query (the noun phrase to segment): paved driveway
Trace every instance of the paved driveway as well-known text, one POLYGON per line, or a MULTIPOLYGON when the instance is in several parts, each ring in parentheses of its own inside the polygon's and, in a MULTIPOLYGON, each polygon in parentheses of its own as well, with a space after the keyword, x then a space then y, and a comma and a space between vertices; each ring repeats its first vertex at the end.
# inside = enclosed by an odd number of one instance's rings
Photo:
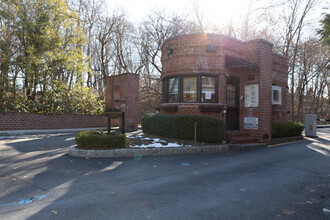
POLYGON ((320 138, 244 152, 165 157, 144 157, 139 160, 129 159, 95 159, 73 158, 66 154, 68 147, 74 144, 74 135, 27 137, 0 140, 0 219, 190 219, 330 219, 330 128, 318 131, 320 138))

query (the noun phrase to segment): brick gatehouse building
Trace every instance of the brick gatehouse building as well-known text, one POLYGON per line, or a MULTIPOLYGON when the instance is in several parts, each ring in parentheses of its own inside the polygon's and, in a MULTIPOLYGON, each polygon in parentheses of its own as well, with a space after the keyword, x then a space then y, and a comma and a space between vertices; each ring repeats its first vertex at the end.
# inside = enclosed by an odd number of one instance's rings
POLYGON ((214 116, 226 121, 227 127, 226 137, 234 142, 247 141, 269 142, 271 138, 271 130, 272 122, 286 122, 287 108, 287 88, 288 73, 287 58, 272 51, 272 43, 262 39, 247 41, 242 41, 220 34, 190 34, 177 36, 167 39, 162 46, 162 63, 163 99, 160 109, 161 113, 172 114, 198 114, 214 116))

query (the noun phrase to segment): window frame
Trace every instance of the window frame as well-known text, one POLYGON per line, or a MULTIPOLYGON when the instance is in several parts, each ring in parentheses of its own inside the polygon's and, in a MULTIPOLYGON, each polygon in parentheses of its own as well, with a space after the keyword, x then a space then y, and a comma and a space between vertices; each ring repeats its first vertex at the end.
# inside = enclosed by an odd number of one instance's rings
POLYGON ((218 97, 219 97, 218 93, 219 89, 219 77, 218 75, 214 75, 200 74, 199 77, 199 81, 200 89, 199 87, 200 94, 199 92, 199 97, 197 97, 200 103, 215 103, 219 103, 218 97), (213 77, 215 81, 214 87, 215 97, 215 102, 212 102, 212 98, 211 101, 204 101, 202 102, 202 92, 203 88, 202 81, 202 77, 209 77, 209 78, 213 77))
POLYGON ((179 76, 169 76, 171 77, 167 77, 164 81, 163 79, 163 89, 162 87, 163 95, 163 102, 168 103, 178 103, 180 100, 180 96, 181 84, 180 82, 181 80, 179 76), (174 102, 169 102, 170 94, 169 88, 170 84, 170 79, 172 78, 178 78, 178 96, 176 101, 174 102))
POLYGON ((205 73, 206 74, 201 73, 199 74, 175 74, 167 76, 164 76, 163 79, 162 86, 163 84, 162 93, 162 102, 165 103, 201 103, 205 104, 206 103, 215 104, 219 103, 218 96, 219 98, 219 74, 205 73), (214 77, 215 79, 215 102, 203 102, 201 101, 202 93, 202 76, 209 77, 214 77), (196 100, 193 102, 184 102, 183 99, 183 78, 185 77, 196 77, 196 84, 197 82, 196 88, 197 92, 196 96, 196 100), (177 102, 169 102, 169 79, 174 77, 178 77, 179 82, 178 89, 178 98, 177 102))
POLYGON ((181 76, 181 82, 182 84, 181 89, 182 89, 180 93, 181 95, 181 102, 184 103, 196 103, 196 100, 198 100, 198 91, 199 93, 198 85, 199 83, 198 76, 194 75, 191 75, 187 76, 189 75, 185 76, 181 76), (194 77, 196 81, 195 90, 196 88, 196 97, 195 101, 184 101, 184 78, 188 78, 190 77, 190 78, 194 77))
POLYGON ((282 87, 280 86, 274 86, 273 84, 272 89, 272 105, 282 105, 282 87), (279 100, 274 100, 274 91, 278 91, 278 96, 279 100))

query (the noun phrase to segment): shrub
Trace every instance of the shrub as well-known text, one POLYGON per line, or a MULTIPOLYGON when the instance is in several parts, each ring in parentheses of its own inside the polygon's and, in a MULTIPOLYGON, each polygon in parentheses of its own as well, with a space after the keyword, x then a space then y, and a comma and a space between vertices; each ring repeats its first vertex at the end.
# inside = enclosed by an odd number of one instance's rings
POLYGON ((107 149, 124 148, 127 142, 127 137, 123 134, 109 134, 111 135, 106 134, 105 135, 103 131, 81 131, 75 138, 75 142, 80 148, 89 149, 107 149))
POLYGON ((176 136, 177 131, 176 126, 176 115, 158 114, 147 114, 143 116, 141 124, 144 133, 155 134, 162 136, 171 138, 175 138, 176 136))
POLYGON ((272 138, 290 137, 293 136, 299 136, 301 135, 304 128, 303 124, 302 124, 298 122, 288 122, 284 123, 273 123, 272 126, 272 138))
POLYGON ((158 135, 166 137, 182 139, 194 140, 195 127, 195 123, 197 123, 197 140, 207 142, 220 142, 223 138, 226 126, 224 122, 217 118, 208 116, 196 115, 180 115, 160 114, 149 114, 145 115, 142 119, 142 128, 144 133, 158 135))

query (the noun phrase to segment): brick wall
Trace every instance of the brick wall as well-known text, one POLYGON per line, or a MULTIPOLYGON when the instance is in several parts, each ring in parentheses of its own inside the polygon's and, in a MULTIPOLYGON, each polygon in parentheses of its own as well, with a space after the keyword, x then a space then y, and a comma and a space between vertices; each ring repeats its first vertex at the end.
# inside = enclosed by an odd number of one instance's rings
MULTIPOLYGON (((202 115, 206 115, 215 117, 225 120, 223 116, 222 112, 204 112, 200 110, 200 103, 183 103, 185 104, 180 103, 179 105, 175 103, 165 103, 161 105, 161 107, 166 106, 177 106, 178 108, 178 110, 176 111, 172 111, 160 110, 160 113, 169 114, 189 114, 202 115)), ((208 104, 206 104, 203 103, 204 106, 208 104)), ((220 108, 222 107, 218 106, 216 106, 220 108)), ((213 105, 214 104, 210 104, 208 105, 213 105)))
POLYGON ((4 114, 0 113, 0 130, 12 130, 45 129, 62 129, 77 128, 100 127, 107 127, 107 122, 106 117, 102 116, 88 115, 66 114, 60 115, 49 115, 29 113, 10 113, 4 114))
MULTIPOLYGON (((132 130, 136 130, 138 127, 139 119, 138 115, 139 93, 139 74, 126 73, 118 75, 110 76, 106 77, 106 105, 112 108, 120 109, 121 111, 125 112, 125 127, 126 131, 132 130)), ((112 119, 111 123, 116 125, 116 124, 120 125, 119 119, 112 119)))
POLYGON ((288 113, 287 105, 288 83, 287 85, 288 73, 288 59, 285 57, 278 54, 273 54, 272 61, 272 84, 281 87, 282 95, 282 104, 280 105, 273 105, 272 108, 272 122, 284 122, 286 121, 286 117, 288 113))

